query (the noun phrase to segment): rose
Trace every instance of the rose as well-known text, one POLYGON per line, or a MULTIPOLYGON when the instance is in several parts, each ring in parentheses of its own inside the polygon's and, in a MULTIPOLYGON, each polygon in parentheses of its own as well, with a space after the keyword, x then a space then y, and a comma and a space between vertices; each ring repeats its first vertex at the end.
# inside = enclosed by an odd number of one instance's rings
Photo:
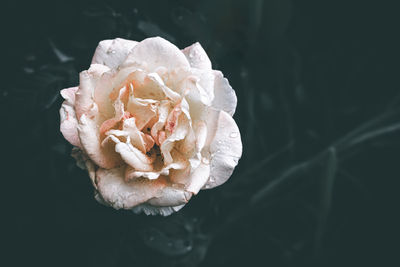
POLYGON ((118 38, 113 40, 101 41, 96 50, 89 69, 80 73, 80 86, 64 89, 60 92, 65 100, 60 110, 61 122, 60 129, 63 135, 74 147, 72 155, 76 158, 78 165, 87 169, 96 192, 95 197, 100 202, 118 209, 132 209, 137 213, 143 211, 147 214, 157 214, 168 215, 184 206, 193 195, 198 193, 200 189, 212 188, 222 184, 230 177, 242 153, 242 147, 239 130, 232 116, 235 110, 237 101, 235 93, 220 71, 212 70, 210 61, 200 44, 196 43, 182 50, 160 37, 156 37, 137 42, 118 38))

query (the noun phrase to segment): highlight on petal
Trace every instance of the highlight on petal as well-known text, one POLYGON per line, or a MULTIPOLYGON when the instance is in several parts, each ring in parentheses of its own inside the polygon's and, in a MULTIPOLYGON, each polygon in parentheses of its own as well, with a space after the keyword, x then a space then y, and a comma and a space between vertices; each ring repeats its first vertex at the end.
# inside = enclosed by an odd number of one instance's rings
POLYGON ((200 43, 197 42, 189 46, 182 50, 183 53, 186 57, 189 62, 191 67, 196 68, 202 69, 211 70, 211 62, 203 48, 200 44, 200 43))
POLYGON ((159 67, 165 67, 169 69, 180 68, 189 68, 190 65, 185 56, 177 47, 168 41, 162 38, 158 37, 151 38, 147 38, 136 45, 128 56, 126 60, 123 64, 123 66, 128 66, 136 64, 142 65, 146 66, 147 70, 151 72, 156 70, 159 67))
POLYGON ((138 42, 124 39, 120 38, 117 38, 112 40, 104 40, 99 43, 96 49, 92 60, 92 64, 101 64, 106 66, 110 68, 117 68, 120 64, 124 62, 128 55, 138 42))
POLYGON ((235 92, 230 85, 227 79, 223 77, 223 74, 219 71, 214 71, 215 76, 214 87, 214 98, 212 104, 210 105, 216 109, 217 109, 225 111, 227 113, 232 116, 234 113, 236 108, 237 102, 237 98, 235 92))
POLYGON ((213 114, 217 119, 217 124, 210 127, 211 131, 215 130, 209 149, 211 154, 210 163, 210 178, 203 188, 207 189, 215 187, 224 183, 229 179, 242 154, 242 144, 239 130, 234 120, 230 115, 223 111, 214 111, 213 114))

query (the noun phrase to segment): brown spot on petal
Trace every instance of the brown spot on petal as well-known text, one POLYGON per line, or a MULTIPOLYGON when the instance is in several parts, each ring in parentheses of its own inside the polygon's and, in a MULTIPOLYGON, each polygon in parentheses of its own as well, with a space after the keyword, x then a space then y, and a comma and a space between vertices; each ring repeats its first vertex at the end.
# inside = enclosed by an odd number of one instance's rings
POLYGON ((165 129, 171 133, 173 132, 177 124, 179 115, 182 113, 181 106, 181 105, 179 102, 170 113, 168 116, 167 121, 165 128, 165 129))

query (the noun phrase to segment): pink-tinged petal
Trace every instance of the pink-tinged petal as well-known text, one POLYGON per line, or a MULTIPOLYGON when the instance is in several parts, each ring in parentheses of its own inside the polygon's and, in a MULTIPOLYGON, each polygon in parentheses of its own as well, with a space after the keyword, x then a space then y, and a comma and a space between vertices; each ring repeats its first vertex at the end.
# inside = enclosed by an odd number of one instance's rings
POLYGON ((77 92, 78 88, 78 86, 74 87, 72 87, 64 89, 61 90, 60 93, 63 98, 67 101, 67 103, 73 106, 75 103, 75 93, 77 92))
POLYGON ((144 177, 150 179, 156 179, 161 176, 166 176, 170 177, 170 172, 173 172, 177 170, 186 170, 189 165, 188 160, 182 156, 179 152, 174 149, 170 152, 173 159, 173 162, 165 166, 160 158, 155 158, 155 162, 153 162, 153 166, 154 170, 150 171, 140 171, 136 169, 129 166, 126 169, 125 176, 125 180, 130 181, 128 180, 136 179, 140 177, 144 177))
POLYGON ((212 188, 222 184, 229 179, 242 154, 242 144, 239 130, 234 120, 230 115, 223 111, 214 111, 211 119, 217 119, 217 123, 213 125, 211 124, 207 126, 210 127, 209 133, 215 131, 211 142, 210 143, 209 150, 211 154, 210 161, 211 172, 209 181, 206 184, 204 188, 212 188))
POLYGON ((186 57, 189 62, 191 67, 201 69, 211 70, 211 62, 203 48, 200 44, 200 43, 197 42, 189 46, 182 50, 183 53, 186 57))
POLYGON ((80 122, 78 126, 78 132, 82 147, 85 152, 88 156, 94 163, 102 168, 110 169, 115 167, 119 165, 122 161, 118 153, 115 152, 114 147, 114 143, 108 143, 102 146, 101 143, 100 133, 98 129, 97 118, 95 114, 97 114, 97 110, 95 110, 87 115, 83 114, 80 119, 80 122))
POLYGON ((109 70, 109 68, 103 65, 96 64, 92 64, 88 70, 80 73, 80 81, 79 88, 75 95, 75 106, 76 116, 79 120, 82 115, 88 112, 92 109, 94 102, 93 96, 95 88, 103 73, 109 70))
POLYGON ((149 204, 143 203, 133 208, 132 211, 137 214, 144 213, 147 215, 157 215, 168 216, 175 212, 179 211, 181 209, 186 205, 184 204, 173 207, 161 207, 153 206, 149 204))
POLYGON ((174 129, 173 133, 169 135, 165 141, 161 144, 160 149, 160 150, 163 155, 165 164, 170 164, 174 161, 171 155, 171 151, 173 148, 176 142, 184 139, 188 133, 189 131, 189 122, 185 116, 179 116, 178 120, 177 125, 174 129))
POLYGON ((158 135, 159 131, 163 128, 168 117, 168 115, 170 111, 170 105, 169 101, 164 101, 166 100, 162 101, 161 102, 158 109, 158 121, 152 126, 151 133, 152 137, 156 140, 160 139, 158 137, 158 135))
POLYGON ((119 89, 118 95, 114 101, 113 105, 114 107, 114 117, 111 118, 103 122, 100 127, 100 132, 101 136, 103 135, 109 130, 114 127, 123 119, 127 117, 129 117, 129 112, 124 112, 124 104, 122 100, 123 96, 126 94, 127 90, 125 87, 119 89))
POLYGON ((78 124, 74 109, 75 99, 75 94, 79 87, 72 87, 65 89, 61 90, 61 94, 65 100, 62 105, 60 109, 60 130, 66 140, 74 146, 79 147, 81 146, 78 134, 77 127, 78 124))
POLYGON ((225 111, 227 113, 232 116, 234 113, 236 108, 237 102, 237 98, 235 92, 229 84, 228 80, 222 76, 224 75, 219 71, 214 71, 215 76, 214 87, 214 98, 211 105, 213 107, 216 109, 225 111))
POLYGON ((120 38, 118 38, 111 40, 105 40, 101 41, 97 47, 92 60, 92 64, 101 64, 109 67, 110 68, 117 68, 120 64, 124 62, 128 55, 138 42, 124 39, 120 38))
POLYGON ((157 109, 156 107, 157 101, 146 100, 142 99, 134 98, 132 94, 129 99, 127 107, 127 111, 134 117, 136 121, 136 125, 139 130, 142 130, 151 120, 156 118, 157 113, 157 109))
POLYGON ((123 66, 140 65, 145 66, 149 72, 155 71, 159 67, 163 66, 169 69, 180 68, 189 68, 190 65, 185 56, 177 47, 168 41, 162 38, 158 37, 154 37, 152 38, 148 38, 142 41, 136 45, 128 56, 126 60, 123 64, 123 66))
POLYGON ((115 151, 120 154, 122 159, 129 165, 133 167, 135 170, 142 171, 152 171, 153 169, 152 163, 154 162, 154 158, 149 157, 138 149, 133 146, 128 142, 126 143, 120 142, 115 145, 115 151))
POLYGON ((151 180, 143 178, 139 178, 128 182, 124 181, 125 167, 118 167, 110 170, 104 169, 100 169, 96 171, 96 179, 98 190, 105 202, 116 209, 130 209, 150 199, 162 194, 163 189, 168 186, 166 179, 161 177, 159 179, 151 180))
POLYGON ((166 130, 170 132, 168 133, 173 133, 176 127, 177 127, 179 115, 182 113, 181 105, 179 104, 175 106, 168 116, 167 121, 165 127, 166 130))
MULTIPOLYGON (((137 127, 135 122, 135 118, 132 118, 134 117, 124 120, 123 127, 123 131, 125 134, 125 136, 129 137, 131 142, 133 146, 140 150, 143 154, 149 151, 154 145, 154 140, 151 136, 140 131, 137 127)), ((114 130, 106 134, 113 134, 114 130)))

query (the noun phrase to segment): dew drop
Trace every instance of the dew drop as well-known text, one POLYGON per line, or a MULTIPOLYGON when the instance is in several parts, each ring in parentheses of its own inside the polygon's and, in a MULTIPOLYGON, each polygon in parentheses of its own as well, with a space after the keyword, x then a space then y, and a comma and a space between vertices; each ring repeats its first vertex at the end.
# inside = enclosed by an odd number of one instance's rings
POLYGON ((205 164, 208 165, 210 161, 209 160, 208 158, 204 157, 202 157, 201 161, 203 161, 201 162, 205 164))
POLYGON ((231 132, 229 136, 232 138, 236 138, 238 136, 238 132, 231 132))

